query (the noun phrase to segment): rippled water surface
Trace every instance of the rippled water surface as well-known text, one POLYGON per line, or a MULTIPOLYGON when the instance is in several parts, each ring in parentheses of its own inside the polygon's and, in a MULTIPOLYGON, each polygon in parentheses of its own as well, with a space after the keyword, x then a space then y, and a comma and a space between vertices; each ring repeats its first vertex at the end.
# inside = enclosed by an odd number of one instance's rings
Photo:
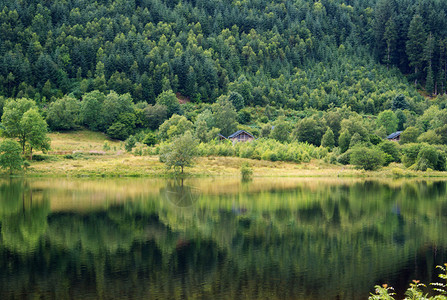
POLYGON ((428 282, 437 279, 436 265, 447 262, 447 187, 445 182, 427 181, 371 181, 324 179, 258 179, 248 182, 220 178, 179 180, 136 179, 103 180, 79 179, 0 180, 0 299, 366 299, 376 284, 389 283, 400 293, 413 278, 428 282))

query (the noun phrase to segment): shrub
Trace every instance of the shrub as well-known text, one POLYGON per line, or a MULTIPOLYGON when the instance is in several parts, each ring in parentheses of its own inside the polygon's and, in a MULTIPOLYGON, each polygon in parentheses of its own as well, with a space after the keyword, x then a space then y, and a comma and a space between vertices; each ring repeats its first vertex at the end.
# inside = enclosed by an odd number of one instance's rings
POLYGON ((415 143, 416 142, 419 135, 419 129, 415 128, 417 127, 410 126, 403 131, 400 136, 400 144, 413 143, 415 143))
POLYGON ((385 165, 389 165, 389 163, 394 162, 400 162, 401 158, 401 155, 398 146, 397 142, 385 141, 379 145, 379 147, 385 154, 385 165))
POLYGON ((50 157, 50 156, 42 154, 36 154, 34 155, 33 156, 33 160, 36 161, 44 161, 49 159, 50 157))
POLYGON ((424 142, 430 144, 441 144, 441 140, 440 136, 436 134, 437 133, 433 130, 428 130, 428 131, 421 134, 417 139, 418 142, 424 142))
POLYGON ((127 127, 123 123, 119 122, 116 122, 108 128, 107 133, 111 138, 121 140, 125 140, 129 135, 129 133, 127 127))
POLYGON ((364 169, 365 170, 375 170, 381 167, 384 163, 384 155, 383 151, 374 148, 360 147, 355 147, 352 151, 350 158, 351 164, 355 165, 364 169))
POLYGON ((413 165, 416 161, 419 151, 423 145, 421 144, 406 144, 402 149, 403 154, 402 159, 404 166, 408 168, 409 167, 413 165))
POLYGON ((418 153, 416 162, 415 167, 416 170, 426 171, 427 169, 431 169, 441 171, 445 171, 445 158, 443 154, 433 146, 425 145, 427 146, 422 147, 418 153))
POLYGON ((128 152, 132 152, 132 150, 135 146, 136 144, 136 140, 134 136, 132 134, 125 142, 125 150, 128 152))
POLYGON ((8 169, 10 174, 12 174, 14 170, 20 170, 23 163, 23 160, 21 156, 21 152, 22 150, 20 145, 17 141, 10 139, 6 139, 0 143, 0 168, 8 169))
POLYGON ((321 145, 322 146, 331 149, 335 146, 335 139, 334 134, 330 127, 328 127, 325 133, 322 138, 321 145))
POLYGON ((346 165, 350 163, 350 158, 352 151, 353 150, 349 150, 345 152, 338 156, 337 161, 337 162, 341 164, 346 165))
POLYGON ((148 132, 145 136, 142 142, 148 146, 151 146, 155 145, 158 141, 156 135, 152 132, 148 132))
POLYGON ((111 149, 109 143, 106 141, 105 141, 103 146, 103 150, 105 151, 109 151, 111 149))
POLYGON ((253 171, 249 164, 250 163, 244 162, 241 166, 241 172, 242 180, 249 180, 251 177, 253 173, 253 171))

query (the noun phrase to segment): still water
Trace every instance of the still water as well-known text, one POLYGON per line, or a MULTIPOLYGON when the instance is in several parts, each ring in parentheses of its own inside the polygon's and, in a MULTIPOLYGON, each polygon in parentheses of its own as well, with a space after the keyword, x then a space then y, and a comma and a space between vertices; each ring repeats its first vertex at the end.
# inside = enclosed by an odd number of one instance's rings
POLYGON ((376 284, 389 283, 401 293, 412 279, 420 279, 426 283, 437 279, 435 266, 447 262, 447 183, 440 181, 372 181, 324 179, 258 179, 243 184, 236 179, 214 179, 167 180, 155 179, 122 179, 116 180, 68 179, 0 180, 0 299, 366 299, 376 284))

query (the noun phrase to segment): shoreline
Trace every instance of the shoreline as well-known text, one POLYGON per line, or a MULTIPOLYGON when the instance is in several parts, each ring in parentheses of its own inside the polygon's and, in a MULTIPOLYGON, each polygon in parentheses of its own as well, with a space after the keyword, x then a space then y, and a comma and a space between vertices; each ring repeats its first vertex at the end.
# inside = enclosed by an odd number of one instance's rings
POLYGON ((241 177, 240 168, 243 162, 248 162, 253 171, 253 178, 284 177, 311 177, 320 178, 324 177, 333 178, 368 178, 372 179, 387 178, 447 178, 447 172, 431 171, 415 171, 404 169, 401 164, 393 164, 375 171, 366 171, 358 169, 350 165, 332 165, 320 160, 313 160, 308 163, 276 162, 248 159, 236 157, 198 157, 193 167, 185 168, 185 174, 176 173, 172 170, 167 170, 163 163, 159 162, 158 156, 135 156, 131 154, 126 153, 118 155, 108 154, 102 156, 94 155, 89 155, 82 158, 71 159, 65 158, 61 155, 47 155, 44 161, 33 161, 30 167, 25 171, 18 172, 10 176, 4 171, 0 176, 4 177, 86 177, 99 178, 103 177, 112 178, 123 177, 162 178, 185 177, 201 178, 216 177, 241 177))

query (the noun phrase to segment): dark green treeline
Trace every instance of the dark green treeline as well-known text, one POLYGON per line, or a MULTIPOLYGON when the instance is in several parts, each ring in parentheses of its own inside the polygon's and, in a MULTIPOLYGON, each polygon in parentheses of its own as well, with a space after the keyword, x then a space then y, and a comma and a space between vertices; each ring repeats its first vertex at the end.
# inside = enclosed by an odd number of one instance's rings
POLYGON ((321 109, 346 104, 359 112, 374 113, 367 104, 369 97, 374 101, 377 112, 383 110, 378 96, 388 90, 394 90, 398 93, 413 93, 407 85, 407 81, 394 70, 388 70, 376 63, 381 62, 385 66, 397 66, 404 74, 413 74, 409 79, 425 86, 429 93, 444 93, 446 84, 445 38, 447 38, 445 13, 447 6, 444 1, 431 0, 421 1, 330 1, 265 1, 196 0, 192 1, 162 0, 121 1, 13 1, 5 0, 0 2, 0 95, 7 97, 29 97, 43 103, 70 93, 77 97, 94 90, 105 92, 112 90, 119 94, 130 93, 135 102, 146 101, 151 104, 161 92, 172 89, 196 102, 214 102, 219 96, 233 90, 242 95, 246 105, 271 105, 299 109, 312 108, 321 109))

